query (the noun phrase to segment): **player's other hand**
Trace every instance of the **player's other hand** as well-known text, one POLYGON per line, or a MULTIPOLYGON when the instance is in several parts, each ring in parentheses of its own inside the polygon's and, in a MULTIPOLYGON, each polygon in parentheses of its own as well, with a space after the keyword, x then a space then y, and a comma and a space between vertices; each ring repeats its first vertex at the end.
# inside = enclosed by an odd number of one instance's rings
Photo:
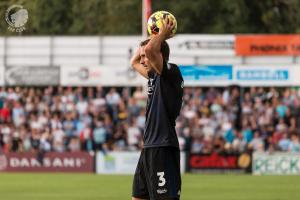
POLYGON ((172 31, 175 25, 172 20, 171 21, 167 15, 165 18, 160 18, 161 22, 161 26, 159 30, 159 35, 163 37, 164 40, 168 39, 168 37, 169 39, 172 33, 172 31))

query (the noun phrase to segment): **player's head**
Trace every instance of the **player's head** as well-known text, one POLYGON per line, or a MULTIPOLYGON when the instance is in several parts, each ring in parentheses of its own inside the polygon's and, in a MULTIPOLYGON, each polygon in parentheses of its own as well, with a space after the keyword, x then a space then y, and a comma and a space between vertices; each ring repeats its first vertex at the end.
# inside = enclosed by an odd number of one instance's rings
MULTIPOLYGON (((148 43, 150 40, 151 39, 147 39, 145 40, 140 43, 141 51, 140 53, 141 59, 140 63, 144 65, 143 66, 147 67, 148 59, 145 54, 145 47, 148 43)), ((168 43, 165 41, 163 41, 161 45, 161 49, 160 50, 162 57, 165 62, 168 62, 169 58, 170 50, 168 43)))

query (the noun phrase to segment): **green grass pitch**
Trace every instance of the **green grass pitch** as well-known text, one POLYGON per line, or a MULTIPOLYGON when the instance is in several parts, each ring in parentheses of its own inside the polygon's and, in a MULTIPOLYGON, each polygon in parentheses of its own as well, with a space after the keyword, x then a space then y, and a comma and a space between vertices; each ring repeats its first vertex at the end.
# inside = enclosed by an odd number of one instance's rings
MULTIPOLYGON (((132 176, 114 175, 75 174, 70 174, 48 173, 44 174, 38 173, 34 174, 18 173, 0 173, 0 199, 3 200, 127 200, 131 199, 131 192, 132 176)), ((187 174, 183 176, 182 200, 300 200, 300 176, 262 176, 240 175, 197 175, 187 174)))

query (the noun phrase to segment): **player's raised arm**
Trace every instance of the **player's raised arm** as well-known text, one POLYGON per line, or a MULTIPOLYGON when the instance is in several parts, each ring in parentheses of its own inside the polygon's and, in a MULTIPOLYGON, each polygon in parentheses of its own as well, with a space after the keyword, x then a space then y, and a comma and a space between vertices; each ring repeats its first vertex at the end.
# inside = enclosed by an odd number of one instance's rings
POLYGON ((161 54, 161 46, 162 42, 169 38, 171 36, 174 25, 172 21, 167 17, 159 19, 161 20, 161 26, 157 35, 152 36, 148 44, 146 45, 145 50, 146 57, 148 58, 152 68, 159 74, 163 73, 162 72, 163 66, 163 58, 161 54))
POLYGON ((131 66, 138 72, 143 76, 148 79, 149 78, 148 76, 148 72, 146 68, 141 64, 141 47, 139 47, 137 51, 135 53, 131 59, 131 66))

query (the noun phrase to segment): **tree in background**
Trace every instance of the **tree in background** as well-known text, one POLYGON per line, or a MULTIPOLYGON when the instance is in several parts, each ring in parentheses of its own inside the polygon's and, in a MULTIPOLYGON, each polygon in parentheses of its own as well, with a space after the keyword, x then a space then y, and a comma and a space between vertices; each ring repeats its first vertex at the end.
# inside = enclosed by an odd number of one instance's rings
MULTIPOLYGON (((21 34, 26 35, 136 35, 141 34, 141 23, 142 19, 141 15, 142 4, 142 0, 0 0, 0 14, 3 18, 0 21, 0 35, 17 35, 7 29, 8 26, 5 20, 5 12, 8 7, 14 4, 19 4, 24 6, 29 12, 29 20, 26 26, 26 30, 21 34)), ((152 4, 153 12, 159 10, 168 10, 176 16, 178 23, 178 33, 208 33, 210 34, 219 33, 300 33, 300 1, 296 0, 191 0, 174 0, 172 1, 152 0, 152 4)))

